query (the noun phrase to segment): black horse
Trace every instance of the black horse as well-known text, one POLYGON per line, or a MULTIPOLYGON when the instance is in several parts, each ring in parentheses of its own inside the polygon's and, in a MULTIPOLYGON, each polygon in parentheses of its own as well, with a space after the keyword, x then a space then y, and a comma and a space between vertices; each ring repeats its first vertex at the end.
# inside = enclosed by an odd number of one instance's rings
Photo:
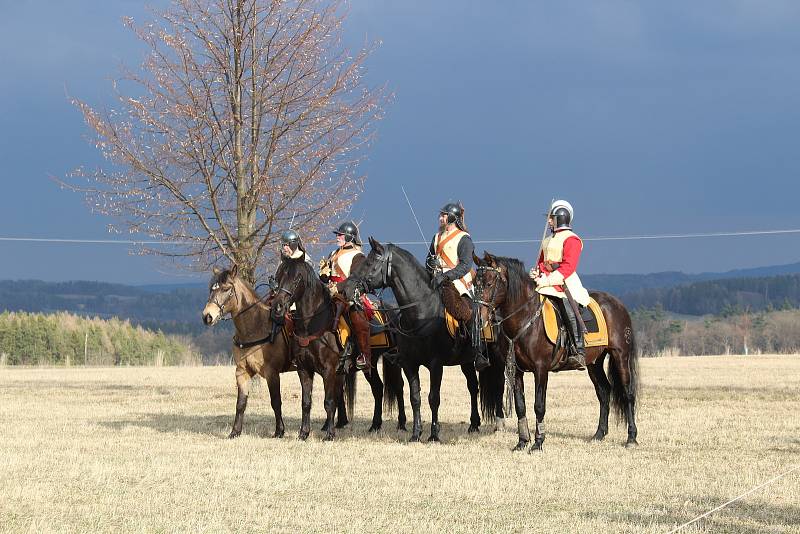
MULTIPOLYGON (((455 340, 448 333, 442 301, 438 293, 431 287, 431 276, 411 253, 392 244, 384 245, 370 237, 371 250, 366 259, 353 270, 344 285, 345 294, 352 300, 360 290, 373 291, 380 288, 390 287, 401 310, 399 323, 395 325, 398 332, 397 341, 399 352, 398 361, 409 383, 413 420, 411 442, 419 441, 421 433, 421 399, 419 366, 429 368, 431 388, 428 398, 432 416, 429 441, 439 441, 440 426, 438 415, 443 366, 460 365, 471 397, 470 433, 479 431, 481 420, 478 410, 479 379, 476 374, 472 349, 467 341, 455 340)), ((503 417, 502 404, 503 368, 495 365, 480 373, 481 407, 486 418, 503 417)))
MULTIPOLYGON (((503 335, 500 342, 501 350, 513 350, 515 375, 514 398, 518 421, 519 441, 514 450, 525 449, 531 440, 526 415, 523 377, 525 372, 533 372, 535 381, 535 398, 534 409, 536 417, 534 441, 530 451, 540 451, 545 438, 544 423, 548 375, 555 361, 559 360, 564 349, 558 350, 547 338, 542 317, 542 305, 534 284, 521 262, 517 259, 500 257, 485 253, 484 259, 474 258, 477 265, 483 316, 495 317, 501 325, 503 335)), ((637 446, 637 428, 635 422, 635 414, 639 383, 638 376, 638 358, 630 315, 620 301, 608 293, 593 291, 591 295, 600 306, 608 328, 608 341, 606 345, 586 348, 587 371, 593 383, 600 406, 598 426, 593 440, 602 440, 608 432, 610 401, 618 415, 629 425, 626 446, 637 446), (608 376, 602 368, 607 355, 610 359, 608 376)))
MULTIPOLYGON (((310 413, 314 372, 322 375, 325 389, 326 431, 326 440, 333 440, 333 414, 342 390, 342 376, 336 373, 340 350, 334 331, 335 306, 329 291, 306 261, 304 255, 296 259, 284 258, 276 273, 276 285, 271 303, 274 319, 283 320, 292 305, 296 304, 296 311, 290 314, 293 324, 292 347, 302 387, 302 416, 300 439, 306 439, 310 431, 310 413)), ((406 419, 403 398, 403 383, 400 368, 385 359, 383 365, 386 387, 377 372, 363 372, 372 390, 375 403, 372 422, 369 431, 373 432, 381 429, 384 392, 387 398, 387 407, 392 408, 397 404, 398 414, 398 429, 405 430, 406 419)), ((352 416, 352 403, 349 407, 352 416)))

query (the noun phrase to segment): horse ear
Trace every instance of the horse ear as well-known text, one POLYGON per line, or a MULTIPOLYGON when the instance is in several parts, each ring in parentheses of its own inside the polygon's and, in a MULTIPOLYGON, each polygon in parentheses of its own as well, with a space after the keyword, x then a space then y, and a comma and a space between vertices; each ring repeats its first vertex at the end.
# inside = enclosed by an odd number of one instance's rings
POLYGON ((492 267, 496 267, 496 261, 495 256, 485 251, 484 252, 484 257, 486 262, 492 267))
POLYGON ((238 264, 234 263, 231 268, 229 272, 229 275, 232 277, 236 277, 238 272, 238 264))
POLYGON ((375 248, 375 243, 376 243, 375 239, 371 236, 369 236, 368 241, 370 245, 371 248, 375 248))
POLYGON ((384 248, 382 244, 376 240, 374 238, 370 237, 370 242, 371 248, 377 252, 377 253, 382 254, 384 250, 384 248))

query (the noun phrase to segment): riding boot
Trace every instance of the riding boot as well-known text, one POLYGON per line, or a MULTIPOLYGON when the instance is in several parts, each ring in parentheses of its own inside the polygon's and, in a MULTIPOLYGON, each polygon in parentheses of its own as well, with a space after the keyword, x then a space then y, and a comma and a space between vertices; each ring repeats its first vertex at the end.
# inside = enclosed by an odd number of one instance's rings
POLYGON ((367 370, 371 369, 371 365, 370 325, 363 311, 351 308, 349 312, 349 317, 352 328, 353 334, 358 346, 359 354, 356 359, 356 367, 360 370, 367 370))
POLYGON ((566 299, 559 299, 562 313, 569 330, 570 336, 573 342, 574 351, 571 351, 567 361, 583 369, 586 365, 585 358, 585 346, 583 333, 578 326, 578 322, 571 305, 566 299))

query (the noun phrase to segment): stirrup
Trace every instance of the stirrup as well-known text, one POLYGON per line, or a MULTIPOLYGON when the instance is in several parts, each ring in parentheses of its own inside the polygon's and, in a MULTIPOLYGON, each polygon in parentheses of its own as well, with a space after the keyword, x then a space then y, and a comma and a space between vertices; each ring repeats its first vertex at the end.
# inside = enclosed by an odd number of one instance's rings
POLYGON ((358 370, 368 370, 372 367, 365 357, 363 353, 359 353, 355 360, 355 365, 358 370))

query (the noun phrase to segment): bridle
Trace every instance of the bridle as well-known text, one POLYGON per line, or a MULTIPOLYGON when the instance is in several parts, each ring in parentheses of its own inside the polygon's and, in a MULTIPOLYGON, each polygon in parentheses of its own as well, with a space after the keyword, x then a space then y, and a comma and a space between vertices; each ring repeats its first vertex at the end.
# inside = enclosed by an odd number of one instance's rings
MULTIPOLYGON (((482 296, 482 292, 481 290, 484 284, 484 279, 485 273, 490 271, 495 273, 500 280, 507 285, 508 281, 500 268, 483 265, 479 265, 476 269, 477 273, 475 282, 477 287, 475 292, 476 296, 482 296)), ((496 314, 496 309, 497 307, 494 302, 496 297, 498 284, 497 280, 495 280, 492 289, 491 297, 486 301, 478 298, 474 299, 474 302, 482 306, 489 308, 489 313, 493 318, 496 314)))
MULTIPOLYGON (((497 319, 497 307, 495 300, 497 293, 498 281, 497 279, 493 282, 491 297, 487 300, 475 299, 475 302, 480 305, 489 308, 489 313, 490 319, 493 324, 502 328, 504 322, 523 310, 529 305, 531 301, 538 299, 538 294, 536 294, 530 299, 525 300, 522 304, 503 318, 497 319)), ((508 279, 500 268, 485 265, 481 265, 477 267, 476 286, 476 295, 481 294, 480 290, 484 283, 484 276, 486 272, 495 272, 500 282, 505 283, 508 288, 508 279)), ((520 329, 515 338, 531 326, 540 315, 542 310, 542 306, 537 306, 537 310, 531 319, 520 329)))
POLYGON ((220 311, 220 315, 223 316, 226 314, 224 307, 229 302, 231 298, 235 293, 235 286, 232 284, 225 297, 224 301, 220 303, 218 297, 219 295, 217 291, 220 283, 216 282, 212 285, 211 289, 213 293, 212 294, 207 301, 207 304, 213 304, 217 306, 220 311))
POLYGON ((373 292, 377 289, 386 287, 391 276, 392 268, 393 244, 388 244, 386 247, 387 250, 382 254, 375 253, 376 260, 382 263, 380 270, 381 270, 381 282, 379 286, 373 287, 366 278, 360 278, 359 280, 364 286, 367 292, 373 292))

